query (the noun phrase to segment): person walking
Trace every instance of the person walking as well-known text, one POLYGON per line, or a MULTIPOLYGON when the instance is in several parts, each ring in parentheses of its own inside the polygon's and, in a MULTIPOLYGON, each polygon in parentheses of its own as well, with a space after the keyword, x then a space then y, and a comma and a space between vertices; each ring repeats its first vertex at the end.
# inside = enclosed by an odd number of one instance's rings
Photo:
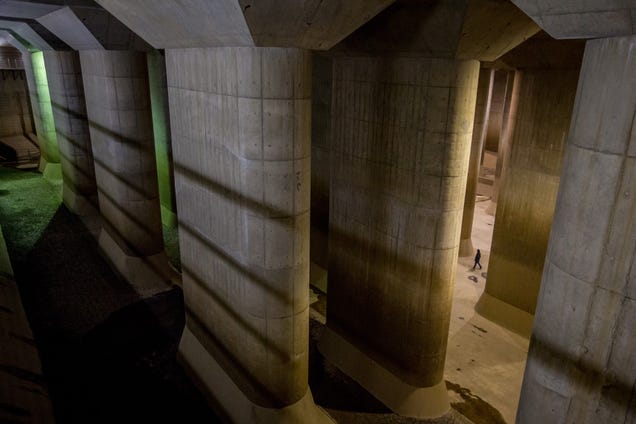
POLYGON ((479 266, 479 269, 482 269, 482 265, 480 264, 481 254, 480 250, 478 248, 474 260, 474 265, 472 269, 475 270, 475 266, 479 266))

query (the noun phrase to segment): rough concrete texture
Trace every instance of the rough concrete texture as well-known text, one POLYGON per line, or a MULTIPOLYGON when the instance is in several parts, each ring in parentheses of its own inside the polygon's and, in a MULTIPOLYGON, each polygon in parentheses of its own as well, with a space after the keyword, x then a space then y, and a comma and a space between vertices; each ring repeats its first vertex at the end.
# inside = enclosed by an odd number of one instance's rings
POLYGON ((168 99, 165 58, 159 51, 148 52, 148 69, 150 94, 153 123, 154 142, 157 166, 158 185, 161 208, 162 224, 171 227, 177 227, 176 208, 176 201, 174 193, 174 170, 170 130, 170 123, 168 99))
POLYGON ((509 161, 504 165, 502 184, 499 191, 486 291, 490 295, 532 314, 535 309, 555 205, 567 137, 576 90, 578 70, 527 70, 517 73, 513 90, 514 101, 510 114, 509 161), (510 278, 513 274, 515 283, 511 285, 510 278))
POLYGON ((312 88, 312 100, 311 155, 311 240, 310 253, 311 261, 323 269, 328 268, 328 238, 329 216, 330 166, 331 116, 332 84, 332 58, 314 53, 313 57, 312 88))
MULTIPOLYGON (((461 59, 479 59, 483 61, 493 61, 537 33, 541 29, 533 21, 511 2, 498 0, 468 0, 460 38, 458 44, 456 58, 461 59)), ((447 3, 455 3, 447 0, 447 3)))
MULTIPOLYGON (((509 137, 507 144, 509 159, 502 162, 502 180, 498 196, 496 216, 486 292, 492 296, 532 314, 535 309, 555 205, 567 137, 576 91, 580 62, 576 60, 566 68, 527 68, 517 73, 513 87, 512 102, 507 119, 509 137), (515 284, 510 283, 510 275, 515 275, 515 284)), ((559 41, 563 46, 575 51, 580 44, 566 41, 559 41)))
POLYGON ((355 32, 335 48, 340 51, 357 52, 363 51, 376 54, 401 53, 437 58, 476 59, 491 62, 539 31, 539 27, 513 5, 507 2, 498 0, 446 0, 438 1, 398 0, 355 32))
POLYGON ((636 36, 588 41, 581 71, 564 166, 536 314, 535 322, 517 420, 521 424, 542 422, 561 423, 597 423, 634 422, 636 411, 634 400, 634 385, 636 381, 636 364, 633 348, 636 319, 636 283, 633 270, 636 250, 636 226, 634 222, 636 174, 636 142, 634 125, 636 112, 636 57, 632 54, 636 46, 636 36))
POLYGON ((553 0, 512 0, 521 10, 529 16, 543 29, 553 37, 559 39, 601 38, 634 34, 636 26, 636 3, 632 0, 593 0, 579 1, 573 0, 569 1, 553 0))
POLYGON ((248 0, 188 0, 187 7, 169 0, 140 0, 133 2, 122 0, 97 0, 98 3, 156 48, 171 48, 237 46, 294 47, 321 50, 327 50, 393 2, 395 0, 352 0, 345 2, 333 0, 299 2, 294 0, 263 0, 256 2, 248 0))
POLYGON ((97 190, 87 115, 79 56, 78 52, 45 51, 44 56, 44 61, 46 65, 53 114, 62 167, 63 181, 63 198, 66 205, 73 212, 80 215, 93 214, 97 213, 97 190))
POLYGON ((506 92, 508 81, 508 71, 502 70, 494 71, 494 77, 490 109, 484 143, 484 148, 489 151, 493 152, 497 152, 502 133, 503 119, 503 115, 505 106, 506 92))
POLYGON ((57 143, 56 131, 51 102, 43 53, 40 51, 31 54, 32 73, 36 94, 31 96, 32 104, 34 100, 38 102, 38 107, 33 108, 34 115, 39 113, 39 116, 35 116, 37 134, 40 145, 41 153, 41 158, 44 159, 44 165, 40 165, 40 169, 43 173, 47 164, 55 165, 60 163, 60 156, 57 143), (40 121, 40 127, 36 124, 40 121))
POLYGON ((102 51, 80 51, 81 66, 98 190, 100 211, 111 236, 128 256, 151 256, 163 250, 162 232, 156 167, 146 59, 145 53, 102 51))
POLYGON ((433 387, 442 381, 453 279, 458 248, 479 70, 479 62, 415 58, 339 57, 334 60, 332 127, 332 173, 330 218, 328 326, 369 355, 375 361, 406 383, 416 387, 433 387))
POLYGON ((492 96, 493 82, 495 73, 492 69, 481 68, 479 75, 474 121, 466 187, 459 250, 459 256, 464 257, 471 256, 475 253, 472 241, 472 235, 473 219, 475 211, 475 205, 476 193, 481 161, 483 144, 486 132, 487 124, 489 118, 492 96))
POLYGON ((488 208, 486 209, 487 213, 494 216, 497 208, 498 197, 502 179, 502 172, 509 159, 509 140, 511 136, 509 125, 510 121, 509 117, 513 103, 513 90, 516 71, 496 71, 505 73, 506 81, 503 102, 503 110, 501 122, 501 128, 497 142, 496 157, 496 161, 493 184, 490 194, 491 199, 488 208))
POLYGON ((0 70, 0 137, 19 135, 24 135, 34 131, 28 97, 28 90, 24 70, 3 70, 0 70))
MULTIPOLYGON (((270 48, 167 49, 166 55, 177 199, 184 289, 189 329, 207 351, 208 361, 216 361, 251 402, 261 407, 279 409, 296 403, 307 394, 308 316, 311 94, 311 53, 303 50, 270 48)), ((180 353, 191 367, 196 367, 198 353, 184 345, 180 353)))

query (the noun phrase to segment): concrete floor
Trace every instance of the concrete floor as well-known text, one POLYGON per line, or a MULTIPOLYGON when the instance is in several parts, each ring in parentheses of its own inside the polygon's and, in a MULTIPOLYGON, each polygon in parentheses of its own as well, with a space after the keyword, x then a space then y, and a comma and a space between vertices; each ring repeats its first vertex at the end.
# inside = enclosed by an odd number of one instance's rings
MULTIPOLYGON (((190 413, 189 422, 214 422, 216 418, 206 407, 173 360, 184 308, 178 289, 153 299, 139 300, 126 284, 118 280, 101 260, 89 229, 78 231, 84 225, 59 205, 58 187, 45 182, 39 176, 24 174, 25 184, 9 190, 0 205, 0 215, 8 224, 9 244, 13 251, 18 279, 43 362, 43 371, 49 383, 56 416, 66 422, 82 422, 86 416, 101 417, 106 422, 125 407, 131 407, 132 390, 146 395, 133 401, 137 413, 141 416, 148 413, 145 407, 159 400, 162 408, 153 407, 154 416, 179 416, 184 406, 190 413), (43 195, 36 196, 37 189, 53 196, 48 209, 43 213, 43 195), (27 229, 39 222, 43 228, 27 229), (127 390, 123 390, 121 381, 126 381, 127 390), (32 215, 37 209, 39 218, 32 215)), ((454 412, 438 420, 414 420, 396 416, 349 378, 327 363, 314 348, 324 321, 325 296, 321 294, 312 308, 310 355, 310 383, 316 402, 341 423, 466 423, 464 416, 476 424, 514 423, 529 340, 482 317, 475 312, 475 305, 484 289, 493 219, 484 213, 488 202, 478 202, 472 241, 482 252, 483 270, 472 271, 472 258, 460 259, 457 272, 445 374, 454 412)))
POLYGON ((494 221, 494 217, 486 214, 485 210, 490 202, 477 200, 473 229, 473 243, 475 247, 481 249, 483 270, 472 270, 473 262, 472 258, 460 258, 458 262, 455 285, 445 372, 445 376, 454 408, 463 413, 476 424, 483 423, 495 424, 502 423, 514 423, 529 344, 529 340, 483 317, 475 312, 475 306, 485 287, 494 221), (472 406, 480 410, 473 410, 472 406))

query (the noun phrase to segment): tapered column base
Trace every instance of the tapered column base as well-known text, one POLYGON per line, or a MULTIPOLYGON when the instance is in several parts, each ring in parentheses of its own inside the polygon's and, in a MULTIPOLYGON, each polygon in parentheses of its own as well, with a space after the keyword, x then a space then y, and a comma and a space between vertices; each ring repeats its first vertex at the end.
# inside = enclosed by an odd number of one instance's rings
POLYGON ((67 208, 74 214, 82 216, 91 216, 99 214, 97 194, 91 197, 87 197, 77 193, 65 181, 63 184, 63 201, 67 208))
POLYGON ((142 257, 128 255, 105 229, 101 229, 98 241, 100 247, 113 267, 126 279, 141 297, 147 297, 169 289, 173 285, 177 283, 178 278, 178 274, 170 265, 165 251, 155 255, 142 257))
POLYGON ((242 423, 265 424, 336 424, 324 410, 315 405, 310 388, 304 397, 295 403, 280 409, 274 408, 265 408, 250 401, 224 370, 208 352, 186 325, 179 347, 179 360, 195 383, 207 398, 212 405, 225 421, 238 424, 242 423))
POLYGON ((450 411, 450 405, 444 380, 432 387, 415 387, 403 381, 382 366, 340 335, 327 327, 324 331, 319 343, 319 350, 327 359, 352 378, 389 408, 399 415, 417 418, 434 418, 442 416, 450 411))

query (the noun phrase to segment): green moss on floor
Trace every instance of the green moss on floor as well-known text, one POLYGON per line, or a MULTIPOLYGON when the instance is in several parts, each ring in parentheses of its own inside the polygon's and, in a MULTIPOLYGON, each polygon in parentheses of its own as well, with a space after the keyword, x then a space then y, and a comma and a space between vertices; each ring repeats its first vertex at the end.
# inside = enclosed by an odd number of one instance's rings
POLYGON ((171 263, 177 270, 181 271, 180 255, 178 233, 178 226, 169 226, 163 225, 163 233, 164 245, 166 253, 171 263))
POLYGON ((35 170, 31 171, 19 170, 11 168, 0 167, 0 221, 4 223, 12 223, 3 227, 6 236, 8 248, 14 260, 19 259, 29 253, 42 235, 61 204, 62 200, 61 193, 61 181, 51 181, 44 178, 35 170))
MULTIPOLYGON (((44 231, 62 203, 61 189, 63 181, 44 178, 37 170, 20 170, 12 168, 0 167, 0 222, 12 224, 4 228, 8 242, 8 248, 15 260, 18 260, 32 250, 34 245, 41 237, 44 231)), ((176 269, 181 270, 178 234, 178 228, 163 225, 163 234, 166 253, 171 263, 176 269)))

